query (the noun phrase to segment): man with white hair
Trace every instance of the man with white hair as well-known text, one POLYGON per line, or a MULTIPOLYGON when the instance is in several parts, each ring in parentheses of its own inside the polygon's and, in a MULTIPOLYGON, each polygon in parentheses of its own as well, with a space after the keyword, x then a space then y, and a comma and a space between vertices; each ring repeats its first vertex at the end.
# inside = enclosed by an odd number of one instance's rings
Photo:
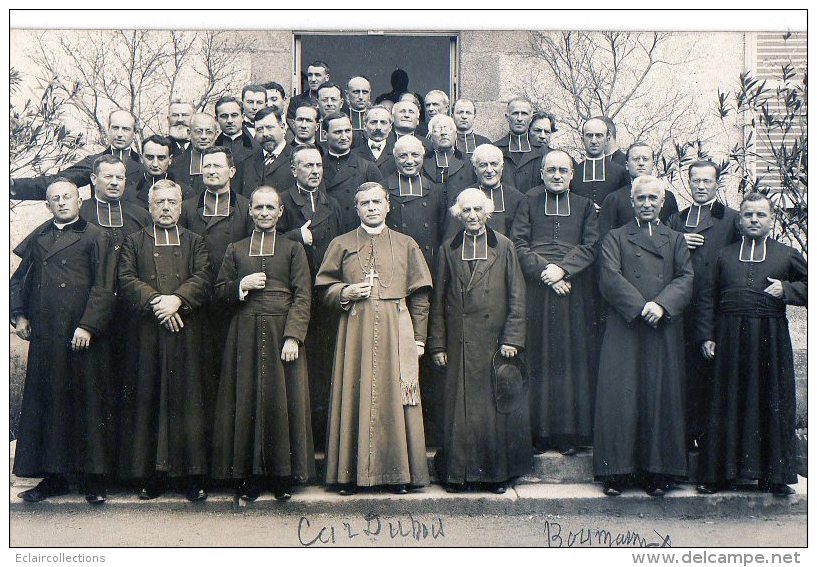
POLYGON ((413 136, 399 138, 395 144, 393 152, 396 171, 385 180, 385 186, 388 191, 390 209, 386 222, 389 227, 410 236, 417 242, 432 274, 436 264, 434 259, 441 241, 446 212, 445 194, 442 186, 429 176, 424 166, 424 149, 420 140, 413 136))
MULTIPOLYGON (((420 119, 420 111, 418 105, 411 101, 401 100, 394 104, 392 108, 393 124, 393 131, 396 139, 409 135, 420 137, 417 131, 420 119)), ((430 142, 426 141, 423 145, 430 150, 430 142)))
MULTIPOLYGON (((488 143, 477 146, 470 158, 476 180, 475 186, 480 189, 493 204, 493 211, 486 223, 493 230, 510 237, 511 224, 519 204, 525 196, 511 184, 502 180, 502 175, 504 167, 504 157, 501 150, 495 146, 488 143)), ((449 221, 447 225, 446 234, 450 237, 457 229, 457 223, 449 221)), ((453 204, 458 194, 450 189, 447 194, 449 205, 453 204)))
POLYGON ((571 157, 561 150, 552 150, 543 157, 541 175, 543 184, 532 189, 524 197, 517 210, 511 233, 527 283, 528 342, 527 359, 531 380, 529 393, 534 447, 541 453, 551 448, 565 455, 575 454, 577 447, 589 446, 592 440, 593 402, 595 396, 597 339, 592 323, 595 302, 593 265, 598 232, 595 210, 590 199, 570 193, 569 188, 573 173, 571 157))
POLYGON ((594 476, 604 483, 604 494, 616 496, 631 482, 638 481, 649 495, 662 496, 673 481, 687 477, 687 451, 684 422, 684 372, 683 311, 692 298, 693 268, 683 235, 658 222, 658 215, 664 200, 664 189, 661 181, 654 176, 642 176, 634 181, 632 191, 634 218, 628 225, 609 231, 600 245, 600 292, 610 306, 600 355, 594 431, 594 476))
POLYGON ((426 94, 424 103, 426 114, 426 118, 430 121, 434 116, 441 115, 449 115, 449 97, 444 91, 435 89, 430 91, 426 94))
POLYGON ((469 186, 473 185, 475 180, 472 168, 468 167, 463 158, 463 154, 455 149, 456 135, 456 127, 453 119, 445 114, 436 114, 428 124, 432 150, 427 153, 424 163, 424 169, 429 176, 442 185, 447 192, 456 193, 469 186))
POLYGON ((440 246, 428 345, 435 364, 446 369, 442 447, 435 456, 435 464, 448 491, 457 492, 471 484, 498 494, 505 493, 507 481, 530 472, 532 458, 527 399, 519 395, 511 408, 499 407, 492 377, 492 366, 514 359, 525 346, 525 285, 512 242, 486 225, 494 203, 480 189, 468 188, 459 194, 450 212, 463 227, 440 246))
POLYGON ((126 321, 128 341, 125 362, 129 371, 123 378, 124 383, 119 470, 120 478, 137 480, 141 486, 140 499, 153 499, 162 494, 171 479, 179 479, 189 501, 201 501, 207 498, 204 482, 207 471, 207 452, 204 389, 205 371, 203 309, 210 299, 212 288, 207 249, 203 238, 177 224, 182 210, 182 191, 179 185, 169 180, 161 180, 149 190, 149 208, 153 221, 152 225, 127 237, 121 252, 118 277, 118 292, 133 315, 126 321))

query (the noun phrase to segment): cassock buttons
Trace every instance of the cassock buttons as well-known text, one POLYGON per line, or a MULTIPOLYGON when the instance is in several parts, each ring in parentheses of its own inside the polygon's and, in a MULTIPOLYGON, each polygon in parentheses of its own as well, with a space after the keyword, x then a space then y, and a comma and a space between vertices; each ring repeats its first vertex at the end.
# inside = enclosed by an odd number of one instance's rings
POLYGON ((423 207, 427 207, 428 205, 427 203, 423 202, 422 205, 423 207))
POLYGON ((67 284, 63 282, 62 284, 61 282, 59 287, 64 288, 68 285, 67 284))
POLYGON ((62 261, 61 259, 61 264, 64 265, 68 264, 67 263, 67 260, 63 259, 62 261))

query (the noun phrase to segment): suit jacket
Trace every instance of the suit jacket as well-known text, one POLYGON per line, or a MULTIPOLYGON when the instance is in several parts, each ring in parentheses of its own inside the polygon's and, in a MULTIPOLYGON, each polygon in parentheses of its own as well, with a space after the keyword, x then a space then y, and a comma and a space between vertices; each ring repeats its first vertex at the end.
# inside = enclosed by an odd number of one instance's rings
POLYGON ((390 211, 387 216, 386 223, 391 229, 411 236, 419 246, 430 270, 433 274, 437 266, 435 258, 442 240, 447 209, 443 188, 423 172, 421 175, 423 186, 422 196, 399 196, 398 173, 391 174, 385 181, 389 194, 390 211))
POLYGON ((175 157, 179 155, 189 148, 190 140, 183 140, 168 136, 168 139, 172 142, 171 151, 171 156, 175 157))
POLYGON ((264 185, 268 185, 282 191, 293 184, 294 178, 290 166, 291 157, 293 150, 290 145, 286 145, 276 159, 269 166, 265 165, 263 149, 259 146, 254 155, 242 162, 241 167, 241 186, 231 184, 241 194, 248 198, 257 187, 264 185))
POLYGON ((281 201, 284 211, 277 224, 277 230, 284 236, 292 240, 303 243, 302 235, 300 229, 307 221, 312 220, 309 229, 312 233, 312 245, 304 245, 311 275, 313 280, 322 262, 327 248, 332 239, 340 234, 341 218, 341 207, 335 199, 329 196, 321 189, 317 189, 316 202, 316 209, 313 213, 309 199, 295 186, 280 193, 281 201))
MULTIPOLYGON (((111 154, 115 152, 109 147, 105 151, 87 156, 55 175, 47 175, 29 178, 14 179, 10 189, 10 198, 18 200, 45 200, 46 190, 49 184, 58 177, 66 177, 79 187, 90 185, 94 161, 101 156, 111 154)), ((141 162, 141 156, 131 149, 123 161, 126 167, 126 185, 124 195, 128 195, 146 171, 141 162)), ((112 155, 119 155, 118 151, 112 155)))
POLYGON ((550 150, 545 146, 540 145, 531 139, 531 151, 526 153, 510 152, 509 146, 510 142, 510 133, 493 143, 502 151, 504 158, 504 165, 502 181, 517 188, 523 194, 541 183, 541 158, 550 150))
POLYGON ((396 170, 393 154, 394 143, 395 141, 394 136, 390 133, 383 143, 385 144, 378 159, 375 158, 368 143, 368 140, 364 140, 363 143, 352 149, 352 152, 373 163, 377 166, 384 178, 385 178, 396 170))
POLYGON ((178 224, 203 238, 207 249, 209 260, 209 267, 212 277, 216 277, 221 266, 228 244, 242 240, 252 233, 253 224, 249 216, 249 199, 230 190, 230 211, 228 217, 207 217, 203 216, 204 208, 204 192, 198 195, 185 200, 182 204, 181 214, 178 224))
POLYGON ((327 195, 331 196, 336 199, 341 208, 341 234, 356 228, 360 223, 354 204, 354 195, 361 184, 367 182, 375 182, 382 183, 383 177, 379 170, 374 164, 362 158, 357 154, 351 152, 338 160, 327 153, 324 157, 323 164, 323 182, 327 195), (333 173, 330 168, 337 168, 333 173))
POLYGON ((243 161, 254 156, 260 147, 246 127, 242 125, 241 136, 233 140, 223 133, 219 135, 215 142, 214 146, 223 146, 230 149, 233 155, 235 165, 238 168, 243 161))

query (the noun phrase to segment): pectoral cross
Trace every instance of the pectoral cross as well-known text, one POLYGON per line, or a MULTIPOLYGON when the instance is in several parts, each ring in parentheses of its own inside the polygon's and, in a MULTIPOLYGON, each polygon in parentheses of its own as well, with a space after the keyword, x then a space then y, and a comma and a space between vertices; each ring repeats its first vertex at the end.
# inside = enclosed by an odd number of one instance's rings
POLYGON ((364 275, 364 279, 369 281, 369 285, 373 287, 375 279, 379 279, 379 274, 375 271, 373 266, 372 266, 369 273, 364 275))

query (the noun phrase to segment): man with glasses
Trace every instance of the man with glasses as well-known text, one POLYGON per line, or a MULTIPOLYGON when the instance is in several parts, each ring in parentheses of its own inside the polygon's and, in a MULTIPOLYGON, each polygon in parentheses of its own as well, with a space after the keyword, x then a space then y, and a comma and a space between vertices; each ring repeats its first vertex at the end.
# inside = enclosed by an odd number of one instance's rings
POLYGON ((175 158, 168 169, 168 176, 181 186, 184 199, 200 195, 204 189, 204 183, 202 179, 202 166, 203 152, 214 145, 219 132, 215 117, 206 113, 195 113, 191 119, 190 126, 190 147, 175 158))

